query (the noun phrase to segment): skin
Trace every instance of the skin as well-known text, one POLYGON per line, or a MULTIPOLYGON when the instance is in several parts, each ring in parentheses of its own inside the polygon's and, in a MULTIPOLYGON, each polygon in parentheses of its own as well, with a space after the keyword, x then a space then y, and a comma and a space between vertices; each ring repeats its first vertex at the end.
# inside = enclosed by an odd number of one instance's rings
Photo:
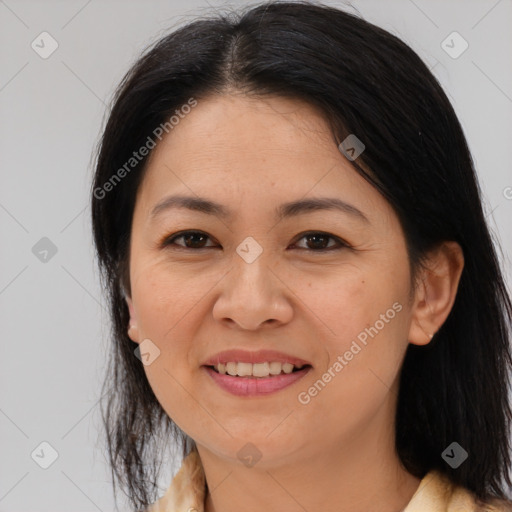
MULTIPOLYGON (((129 335, 137 343, 149 338, 160 350, 159 357, 145 369, 150 384, 166 413, 196 442, 211 493, 206 498, 206 512, 279 510, 304 511, 396 512, 406 506, 421 481, 402 468, 394 448, 394 426, 399 372, 408 344, 426 345, 445 320, 452 306, 463 266, 462 252, 456 243, 447 242, 431 253, 413 289, 404 235, 394 210, 380 194, 354 170, 338 148, 323 117, 309 104, 279 97, 256 99, 232 93, 203 99, 152 151, 146 174, 138 192, 133 219, 130 252, 131 291, 127 301, 131 315, 129 335), (210 356, 228 348, 274 349, 306 359, 314 367, 307 376, 285 389, 262 397, 236 397, 218 387, 200 365, 210 356), (358 334, 374 324, 396 302, 403 307, 306 406, 298 401, 298 393, 306 391, 348 350, 358 334), (274 218, 274 208, 286 201, 324 196, 337 197, 359 209, 369 221, 335 210, 312 211, 282 220, 274 218), (210 198, 233 210, 233 218, 225 219, 181 208, 168 209, 152 220, 149 212, 166 196, 177 193, 210 198), (303 231, 320 231, 344 240, 351 246, 321 253, 303 231), (199 230, 209 235, 186 248, 186 239, 177 239, 174 246, 159 247, 159 240, 183 230, 199 230), (254 262, 248 264, 235 250, 248 235, 254 238, 264 251, 254 262), (262 455, 252 468, 242 464, 236 453, 250 441, 262 455)), ((320 247, 337 246, 336 238, 321 239, 320 247)))

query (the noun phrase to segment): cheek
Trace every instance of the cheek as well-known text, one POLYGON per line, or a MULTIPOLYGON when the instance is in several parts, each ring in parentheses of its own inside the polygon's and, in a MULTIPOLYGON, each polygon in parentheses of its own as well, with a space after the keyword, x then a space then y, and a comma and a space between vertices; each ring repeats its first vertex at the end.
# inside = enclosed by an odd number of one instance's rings
POLYGON ((160 403, 168 407, 171 400, 173 410, 180 410, 181 405, 186 408, 186 404, 180 404, 183 394, 176 382, 182 382, 187 376, 193 346, 190 342, 193 336, 191 320, 194 316, 194 306, 201 298, 201 291, 187 281, 182 274, 168 271, 161 262, 155 261, 145 265, 138 265, 134 260, 135 278, 132 287, 133 298, 137 306, 137 315, 140 338, 151 353, 157 355, 151 363, 144 366, 145 373, 152 388, 160 403))
POLYGON ((140 328, 145 336, 166 345, 168 339, 177 340, 177 335, 189 326, 189 319, 194 317, 194 308, 198 305, 215 283, 215 276, 212 272, 208 273, 204 272, 199 273, 189 269, 176 270, 169 267, 163 258, 157 258, 145 264, 134 262, 134 273, 137 277, 133 287, 133 294, 138 306, 137 310, 140 328))
POLYGON ((144 368, 149 381, 159 401, 172 411, 188 410, 190 398, 184 390, 182 386, 189 390, 193 386, 201 355, 201 349, 195 341, 199 336, 197 332, 210 314, 208 296, 219 280, 219 267, 199 272, 193 267, 173 269, 164 258, 146 259, 133 259, 134 280, 132 287, 133 296, 137 306, 138 322, 141 340, 148 339, 157 347, 159 355, 152 364, 144 368))
POLYGON ((196 404, 192 399, 194 378, 191 374, 194 350, 194 331, 197 327, 197 307, 204 295, 205 279, 200 280, 203 286, 199 286, 191 275, 181 272, 170 272, 166 265, 160 261, 153 261, 146 265, 135 266, 137 279, 132 288, 134 299, 137 304, 138 321, 141 339, 149 339, 158 349, 158 356, 151 364, 143 366, 147 379, 157 399, 167 413, 179 427, 188 432, 190 431, 190 416, 194 418, 195 424, 199 425, 202 420, 201 410, 193 412, 196 404))
POLYGON ((318 327, 323 329, 318 349, 325 352, 322 365, 302 386, 303 395, 298 399, 298 403, 312 407, 305 414, 311 414, 311 420, 315 423, 317 415, 332 418, 334 424, 338 424, 342 416, 347 423, 357 424, 365 414, 370 415, 384 400, 398 373, 407 345, 406 336, 410 312, 407 307, 408 287, 407 277, 390 269, 370 272, 353 267, 335 280, 310 282, 302 289, 305 301, 315 313, 318 320, 318 327), (349 411, 352 417, 346 416, 349 411), (338 404, 333 409, 332 404, 338 404))
POLYGON ((377 331, 397 332, 403 326, 397 319, 405 313, 399 315, 397 310, 405 308, 404 300, 408 292, 407 283, 403 275, 398 275, 390 269, 385 270, 353 265, 347 266, 335 272, 327 271, 323 276, 317 275, 314 279, 305 275, 303 280, 295 279, 293 290, 299 299, 305 315, 315 320, 330 353, 348 350, 351 341, 357 338, 364 342, 366 329, 371 328, 377 322, 377 331), (402 308, 398 306, 392 307, 396 303, 402 304, 402 308))

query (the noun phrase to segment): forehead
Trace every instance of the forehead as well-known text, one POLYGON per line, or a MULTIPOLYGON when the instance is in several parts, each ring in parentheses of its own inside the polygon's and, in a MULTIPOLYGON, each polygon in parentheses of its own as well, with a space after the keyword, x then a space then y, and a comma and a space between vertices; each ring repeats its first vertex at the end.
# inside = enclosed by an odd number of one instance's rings
POLYGON ((260 99, 237 95, 226 95, 197 100, 197 105, 175 125, 150 154, 148 161, 144 185, 148 192, 158 193, 164 183, 171 184, 181 179, 186 184, 211 184, 220 182, 226 188, 243 182, 250 186, 266 184, 276 188, 281 182, 305 194, 304 186, 312 180, 318 182, 335 166, 343 166, 353 174, 357 174, 340 154, 327 122, 314 107, 304 102, 280 97, 271 97, 260 99))
MULTIPOLYGON (((249 98, 245 96, 216 96, 199 100, 197 106, 176 125, 155 149, 150 164, 165 162, 180 163, 180 167, 193 167, 193 163, 204 169, 210 166, 220 171, 225 170, 261 169, 276 163, 282 171, 283 160, 294 163, 332 157, 333 142, 332 135, 322 117, 308 104, 278 97, 272 97, 264 99, 249 98)), ((272 169, 277 176, 278 169, 272 169)))
POLYGON ((217 96, 197 100, 197 105, 175 125, 150 154, 144 178, 138 191, 135 212, 136 217, 143 216, 149 224, 155 206, 170 195, 193 196, 205 198, 227 205, 230 210, 248 219, 262 215, 277 216, 279 206, 305 198, 324 197, 339 198, 365 212, 368 219, 392 215, 390 206, 374 188, 354 170, 350 163, 340 152, 327 122, 314 107, 304 102, 278 97, 260 99, 237 96, 217 96))
POLYGON ((237 148, 243 145, 244 150, 253 147, 262 150, 276 148, 284 149, 288 148, 292 151, 297 151, 298 145, 313 137, 318 144, 319 139, 332 140, 327 124, 320 112, 311 105, 301 100, 275 96, 270 96, 262 98, 238 94, 234 95, 214 95, 197 101, 197 105, 188 114, 183 116, 168 135, 182 143, 192 135, 203 137, 200 143, 213 144, 220 142, 227 147, 237 148), (274 137, 279 133, 279 138, 274 137))

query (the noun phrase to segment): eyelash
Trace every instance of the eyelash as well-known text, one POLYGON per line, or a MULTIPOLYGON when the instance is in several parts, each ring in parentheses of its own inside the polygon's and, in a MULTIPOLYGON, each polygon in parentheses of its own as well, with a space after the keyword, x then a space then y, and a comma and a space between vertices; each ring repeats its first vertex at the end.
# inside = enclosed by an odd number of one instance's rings
MULTIPOLYGON (((202 235, 212 239, 205 232, 191 230, 189 231, 183 231, 172 235, 168 237, 166 236, 159 245, 162 248, 173 246, 173 248, 177 248, 186 250, 199 251, 199 250, 212 248, 212 246, 208 247, 193 248, 187 247, 183 245, 175 244, 175 240, 182 238, 187 235, 202 235)), ((338 246, 333 246, 321 249, 317 249, 299 248, 299 250, 305 250, 307 251, 324 253, 329 251, 350 248, 350 245, 340 238, 325 232, 319 231, 309 231, 300 234, 300 237, 296 240, 300 240, 306 237, 314 235, 318 235, 335 240, 338 244, 338 246)))

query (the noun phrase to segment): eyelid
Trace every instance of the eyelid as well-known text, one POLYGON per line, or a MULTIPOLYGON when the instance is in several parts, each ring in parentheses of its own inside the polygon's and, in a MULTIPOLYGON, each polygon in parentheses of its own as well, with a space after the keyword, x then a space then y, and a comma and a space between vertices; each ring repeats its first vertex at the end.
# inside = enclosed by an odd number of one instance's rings
POLYGON ((332 239, 336 241, 338 245, 333 246, 323 249, 317 249, 317 250, 305 248, 299 248, 299 250, 304 250, 310 252, 327 252, 333 250, 344 248, 349 248, 353 247, 341 238, 337 236, 327 232, 319 230, 310 230, 300 233, 296 238, 296 242, 304 238, 309 235, 321 235, 332 239))
POLYGON ((202 249, 207 249, 213 247, 211 246, 205 247, 197 249, 192 249, 185 246, 184 245, 174 244, 175 240, 184 236, 188 234, 197 234, 204 235, 212 241, 213 237, 207 233, 200 230, 194 229, 189 229, 176 232, 171 235, 165 235, 158 244, 158 248, 165 248, 169 246, 174 246, 183 249, 187 250, 198 251, 202 249))
MULTIPOLYGON (((299 241, 309 235, 321 235, 333 239, 338 244, 333 246, 322 249, 311 249, 300 247, 298 249, 303 251, 320 253, 343 248, 352 248, 352 246, 343 239, 337 236, 327 232, 319 230, 310 230, 299 233, 292 244, 293 245, 299 241)), ((171 246, 186 250, 197 251, 204 249, 212 248, 214 246, 210 246, 198 248, 190 248, 183 245, 175 244, 174 241, 188 234, 198 234, 206 236, 210 240, 214 240, 212 236, 205 232, 200 230, 189 229, 177 232, 170 235, 165 235, 158 245, 158 247, 163 248, 171 246)))

